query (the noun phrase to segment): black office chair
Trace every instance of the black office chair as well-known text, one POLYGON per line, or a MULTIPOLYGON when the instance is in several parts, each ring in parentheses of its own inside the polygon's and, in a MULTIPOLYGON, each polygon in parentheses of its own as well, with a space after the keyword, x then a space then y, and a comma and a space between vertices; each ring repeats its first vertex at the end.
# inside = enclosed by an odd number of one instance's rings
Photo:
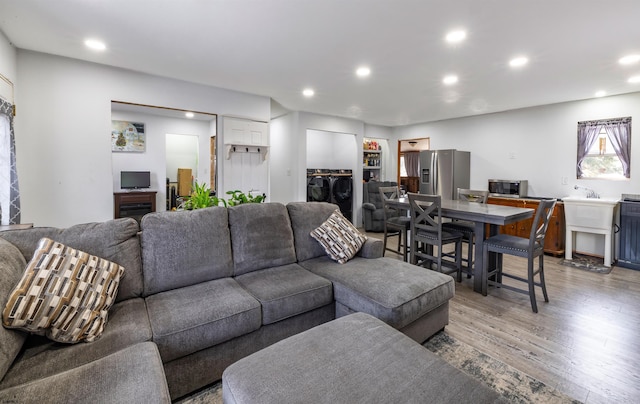
POLYGON ((409 193, 411 221, 411 238, 410 255, 412 264, 430 267, 435 260, 437 271, 449 274, 456 272, 458 282, 461 282, 462 233, 452 231, 443 231, 441 211, 441 196, 426 195, 409 193), (455 243, 455 262, 444 260, 443 245, 455 243), (451 270, 443 271, 443 266, 451 268, 451 270), (438 248, 435 256, 434 246, 438 248), (419 242, 422 248, 418 248, 419 242))
POLYGON ((381 186, 379 189, 380 196, 383 203, 384 213, 384 227, 383 250, 383 257, 386 250, 401 254, 401 247, 403 250, 403 258, 405 262, 408 260, 408 244, 407 235, 410 228, 410 219, 406 214, 406 210, 402 211, 387 204, 386 201, 389 199, 397 199, 400 195, 398 186, 381 186), (398 242, 397 251, 387 247, 388 238, 398 236, 398 242))
POLYGON ((505 234, 501 234, 491 237, 484 241, 484 261, 486 266, 488 262, 490 252, 498 253, 497 262, 497 267, 489 272, 483 271, 482 293, 486 296, 489 285, 504 288, 529 295, 533 312, 538 313, 535 292, 535 286, 541 287, 545 302, 549 302, 544 277, 544 240, 549 221, 554 209, 556 200, 541 200, 534 218, 529 239, 505 234), (527 271, 527 278, 503 272, 503 253, 527 258, 528 262, 527 271), (502 276, 528 283, 528 289, 522 289, 502 283, 502 276), (539 256, 539 267, 534 271, 534 259, 539 256), (539 282, 535 281, 535 275, 539 275, 539 282))
MULTIPOLYGON (((463 242, 468 243, 467 257, 462 259, 466 263, 466 267, 463 271, 467 273, 467 278, 470 278, 473 274, 473 254, 475 239, 475 223, 473 222, 456 220, 451 222, 443 223, 443 228, 447 231, 456 231, 463 234, 463 242)), ((489 192, 487 191, 474 190, 458 188, 457 191, 457 199, 470 202, 485 204, 487 201, 489 192)))

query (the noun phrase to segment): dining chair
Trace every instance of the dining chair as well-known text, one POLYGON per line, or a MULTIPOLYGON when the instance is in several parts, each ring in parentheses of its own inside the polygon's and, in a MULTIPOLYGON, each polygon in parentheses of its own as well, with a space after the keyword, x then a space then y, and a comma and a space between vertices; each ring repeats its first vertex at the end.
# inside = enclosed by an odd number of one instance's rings
POLYGON ((387 200, 396 199, 400 196, 399 186, 381 186, 379 189, 380 196, 383 203, 384 213, 384 227, 383 250, 383 257, 386 250, 402 255, 405 262, 408 260, 408 243, 407 236, 410 229, 410 219, 406 214, 406 212, 387 204, 387 200), (397 251, 387 247, 388 238, 398 236, 398 242, 397 251), (401 247, 403 250, 401 253, 401 247))
POLYGON ((455 231, 445 231, 442 226, 441 203, 441 195, 428 195, 408 193, 411 219, 410 234, 411 239, 410 254, 412 264, 426 266, 431 269, 432 262, 436 262, 436 271, 449 274, 456 273, 458 282, 461 282, 462 239, 463 235, 455 231), (455 243, 455 261, 444 260, 442 246, 455 243), (451 270, 443 271, 443 266, 451 268, 451 270), (437 256, 434 248, 437 247, 437 256), (422 248, 418 248, 419 243, 422 248))
MULTIPOLYGON (((462 259, 466 263, 466 267, 462 269, 467 273, 467 278, 470 278, 474 274, 473 265, 473 254, 475 239, 475 223, 469 221, 453 220, 455 221, 443 223, 443 228, 448 231, 456 231, 463 234, 463 242, 468 244, 467 253, 467 257, 462 259)), ((457 200, 483 204, 487 203, 489 192, 487 191, 457 188, 457 200)))
POLYGON ((557 200, 549 199, 540 202, 533 220, 529 239, 505 234, 501 234, 490 237, 484 241, 483 254, 485 266, 489 261, 489 253, 498 253, 496 268, 489 271, 483 270, 482 274, 483 280, 482 289, 483 295, 487 295, 488 285, 500 287, 521 293, 529 294, 531 305, 533 312, 538 313, 535 291, 536 285, 542 289, 545 302, 549 302, 544 277, 544 240, 549 221, 557 200), (527 278, 503 271, 503 253, 527 258, 527 278), (528 289, 523 289, 502 283, 502 277, 506 277, 529 284, 528 289), (534 270, 534 261, 537 256, 539 260, 538 268, 534 270), (539 275, 539 282, 535 281, 535 275, 539 275))

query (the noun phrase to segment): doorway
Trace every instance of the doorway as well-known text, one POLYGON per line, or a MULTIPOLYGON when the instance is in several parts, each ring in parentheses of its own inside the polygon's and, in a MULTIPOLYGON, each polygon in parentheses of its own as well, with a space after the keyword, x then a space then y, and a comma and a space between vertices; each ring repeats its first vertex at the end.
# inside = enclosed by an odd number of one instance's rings
POLYGON ((419 193, 419 153, 423 150, 430 150, 430 138, 416 138, 414 139, 398 140, 398 160, 397 174, 398 172, 397 182, 408 192, 419 193))

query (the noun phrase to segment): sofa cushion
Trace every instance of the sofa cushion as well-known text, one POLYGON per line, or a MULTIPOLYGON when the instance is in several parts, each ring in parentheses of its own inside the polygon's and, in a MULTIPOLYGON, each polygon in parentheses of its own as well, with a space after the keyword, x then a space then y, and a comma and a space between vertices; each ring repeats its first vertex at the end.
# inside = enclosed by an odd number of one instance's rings
POLYGON ((76 344, 72 345, 54 342, 42 336, 33 335, 28 338, 21 353, 0 383, 0 389, 3 389, 61 373, 86 364, 140 342, 150 341, 152 336, 145 303, 142 298, 135 298, 114 304, 109 313, 109 323, 100 339, 90 344, 76 344))
POLYGON ((74 343, 81 341, 92 342, 101 336, 108 318, 108 311, 115 301, 120 279, 124 272, 124 267, 109 261, 44 237, 39 243, 33 257, 27 266, 20 281, 9 298, 3 313, 3 326, 10 328, 16 328, 42 335, 43 333, 51 339, 59 342, 74 343))
POLYGON ((335 262, 325 256, 300 263, 304 268, 333 282, 335 300, 355 311, 368 313, 399 329, 403 327, 446 302, 454 296, 455 286, 451 276, 432 271, 390 258, 368 259, 356 258, 342 265, 335 262))
POLYGON ((291 264, 284 266, 265 269, 244 274, 234 278, 238 283, 246 289, 262 304, 262 324, 267 325, 328 304, 333 303, 333 290, 331 282, 308 271, 296 264, 291 264))
POLYGON ((116 302, 135 297, 141 296, 143 287, 140 245, 137 235, 139 231, 138 223, 133 218, 122 218, 99 223, 90 223, 80 224, 64 229, 45 227, 0 232, 0 237, 5 239, 19 248, 26 260, 30 260, 34 253, 39 240, 45 237, 58 241, 68 246, 108 260, 118 264, 126 268, 126 276, 121 279, 116 302))
POLYGON ((339 210, 335 210, 325 222, 311 232, 311 236, 319 242, 329 257, 341 264, 345 263, 356 255, 368 238, 363 235, 341 214, 339 210))
POLYGON ((227 210, 221 206, 189 211, 167 212, 157 212, 145 215, 141 222, 141 241, 144 277, 144 296, 164 291, 231 276, 233 269, 227 210))
POLYGON ((157 349, 153 343, 147 342, 132 346, 77 367, 20 385, 0 390, 0 403, 34 403, 43 402, 76 403, 80 402, 91 403, 109 402, 114 403, 171 403, 161 360, 157 349))
POLYGON ((152 295, 146 298, 147 307, 153 333, 153 341, 157 344, 164 363, 172 360, 251 332, 259 328, 261 324, 261 316, 260 303, 231 278, 223 278, 152 295))
POLYGON ((287 205, 295 239, 295 249, 298 262, 317 257, 326 256, 326 253, 322 246, 311 236, 311 232, 322 224, 338 207, 337 205, 324 202, 292 202, 287 205))
MULTIPOLYGON (((26 264, 25 260, 21 252, 13 245, 4 239, 0 239, 0 307, 5 307, 9 296, 13 288, 19 281, 26 264)), ((17 330, 13 330, 0 327, 0 381, 2 379, 9 368, 20 351, 27 337, 26 333, 17 330)))
POLYGON ((293 234, 288 213, 284 205, 277 203, 248 203, 229 208, 229 222, 233 249, 234 275, 239 275, 261 269, 290 264, 296 262, 293 234))

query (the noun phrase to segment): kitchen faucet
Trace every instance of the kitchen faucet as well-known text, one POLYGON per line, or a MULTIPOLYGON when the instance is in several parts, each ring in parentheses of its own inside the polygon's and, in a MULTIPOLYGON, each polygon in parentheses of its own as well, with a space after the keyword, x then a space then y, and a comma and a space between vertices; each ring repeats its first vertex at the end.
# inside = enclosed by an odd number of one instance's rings
POLYGON ((575 184, 574 189, 578 190, 579 189, 586 190, 587 192, 586 198, 592 198, 599 199, 600 197, 600 195, 598 194, 592 189, 584 187, 581 187, 575 184))

